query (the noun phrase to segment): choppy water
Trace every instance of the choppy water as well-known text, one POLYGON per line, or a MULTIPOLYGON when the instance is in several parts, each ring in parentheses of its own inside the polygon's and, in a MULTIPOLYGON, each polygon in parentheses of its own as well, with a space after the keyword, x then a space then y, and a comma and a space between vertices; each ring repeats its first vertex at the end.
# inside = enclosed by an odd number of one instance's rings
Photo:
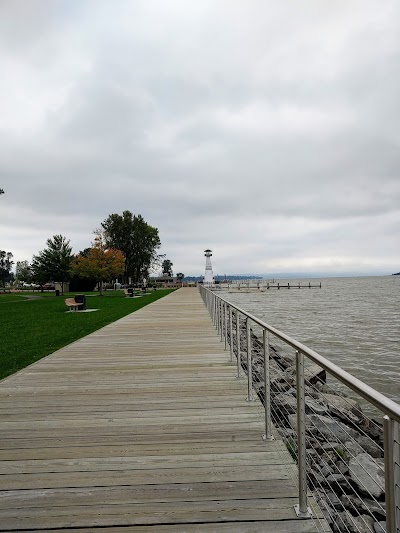
POLYGON ((282 282, 322 282, 322 289, 272 289, 257 293, 224 293, 226 299, 308 346, 374 388, 400 403, 400 276, 380 277, 326 278, 315 280, 278 280, 282 282))

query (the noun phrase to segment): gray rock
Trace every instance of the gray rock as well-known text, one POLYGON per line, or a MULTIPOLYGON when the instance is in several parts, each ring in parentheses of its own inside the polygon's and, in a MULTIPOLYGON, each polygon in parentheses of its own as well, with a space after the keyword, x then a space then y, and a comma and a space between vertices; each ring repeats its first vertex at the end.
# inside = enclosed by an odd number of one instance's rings
MULTIPOLYGON (((305 381, 311 384, 320 383, 326 383, 326 371, 318 365, 314 363, 310 362, 305 368, 305 381)), ((296 376, 296 366, 294 365, 287 368, 285 373, 291 376, 296 376)))
POLYGON ((374 533, 386 533, 386 521, 382 521, 378 522, 375 522, 374 525, 374 533))
POLYGON ((374 533, 374 520, 371 516, 367 515, 363 514, 365 515, 361 515, 358 517, 353 517, 353 522, 356 527, 355 532, 366 533, 374 533))
POLYGON ((333 492, 327 492, 326 496, 327 500, 331 506, 337 509, 343 510, 343 505, 341 501, 337 495, 333 492))
POLYGON ((356 414, 361 413, 361 408, 359 404, 355 400, 330 393, 331 394, 324 394, 323 397, 324 401, 328 404, 331 410, 333 409, 341 412, 345 412, 350 411, 356 414))
POLYGON ((380 458, 382 457, 382 453, 380 448, 373 440, 366 436, 360 435, 360 436, 356 438, 358 444, 362 447, 364 451, 370 455, 375 458, 380 458))
POLYGON ((338 473, 337 473, 329 475, 326 479, 326 480, 329 485, 333 490, 338 490, 342 495, 342 487, 349 487, 349 482, 345 475, 338 473))
POLYGON ((376 423, 376 421, 370 420, 366 418, 363 419, 362 428, 365 433, 366 433, 375 440, 378 440, 383 446, 383 430, 382 426, 376 423))
POLYGON ((320 457, 318 453, 314 449, 308 448, 307 449, 307 455, 308 461, 312 464, 318 463, 320 457))
POLYGON ((321 499, 318 501, 318 505, 324 517, 330 526, 332 524, 335 518, 336 512, 328 503, 325 499, 321 499))
POLYGON ((295 357, 288 354, 282 353, 278 353, 274 358, 281 367, 285 369, 294 365, 295 363, 295 357))
POLYGON ((349 463, 349 473, 351 478, 363 493, 370 494, 376 498, 378 498, 384 494, 384 474, 381 468, 373 458, 368 454, 362 453, 351 459, 349 463))
POLYGON ((360 435, 353 440, 346 440, 344 446, 344 447, 348 453, 349 457, 354 457, 361 453, 364 453, 365 450, 363 448, 357 441, 360 435))
POLYGON ((380 516, 385 517, 385 502, 379 502, 379 503, 374 500, 362 497, 357 496, 353 494, 350 494, 341 496, 341 501, 343 505, 346 509, 352 510, 357 509, 359 513, 366 513, 373 514, 376 516, 380 516))
POLYGON ((324 393, 330 393, 331 391, 330 387, 325 384, 325 383, 318 382, 314 384, 313 383, 313 388, 318 391, 324 393))
POLYGON ((327 485, 326 481, 326 477, 320 474, 314 470, 312 470, 310 474, 313 479, 314 479, 315 485, 315 486, 320 488, 325 486, 327 485))
POLYGON ((334 471, 329 465, 325 464, 320 468, 320 474, 326 478, 329 476, 334 474, 335 473, 334 471))
POLYGON ((348 398, 343 397, 335 394, 324 394, 323 398, 328 404, 330 413, 335 416, 341 419, 347 423, 351 423, 359 425, 364 421, 364 417, 360 406, 355 400, 348 398))
POLYGON ((339 460, 336 464, 339 472, 345 475, 349 473, 349 469, 347 464, 342 460, 339 460))
POLYGON ((297 411, 297 403, 296 398, 290 395, 283 393, 281 393, 274 396, 273 401, 274 408, 278 410, 285 416, 296 413, 297 411))
POLYGON ((329 411, 329 407, 325 404, 320 403, 315 399, 310 396, 306 396, 306 411, 307 413, 323 415, 327 413, 329 411))
POLYGON ((288 390, 292 388, 294 384, 293 377, 288 376, 274 360, 270 360, 270 365, 271 387, 271 391, 279 392, 283 392, 288 390), (288 381, 288 377, 290 378, 288 381))
POLYGON ((285 428, 279 428, 279 434, 283 437, 281 438, 287 439, 291 438, 292 439, 296 439, 296 432, 291 429, 285 428))
POLYGON ((342 444, 341 444, 337 442, 326 442, 322 444, 321 447, 324 451, 332 451, 343 448, 342 447, 342 444))
POLYGON ((344 442, 349 439, 349 435, 353 437, 358 434, 356 431, 350 428, 341 422, 329 417, 327 417, 320 415, 309 415, 308 417, 309 419, 307 427, 312 433, 321 433, 328 441, 336 440, 344 442))
POLYGON ((337 513, 336 521, 333 524, 332 530, 336 533, 340 533, 344 531, 351 533, 374 533, 374 521, 371 517, 367 515, 363 515, 355 517, 347 511, 343 511, 345 512, 337 513))
POLYGON ((292 386, 292 384, 284 380, 274 379, 276 380, 271 380, 271 391, 280 393, 281 392, 287 392, 292 386))

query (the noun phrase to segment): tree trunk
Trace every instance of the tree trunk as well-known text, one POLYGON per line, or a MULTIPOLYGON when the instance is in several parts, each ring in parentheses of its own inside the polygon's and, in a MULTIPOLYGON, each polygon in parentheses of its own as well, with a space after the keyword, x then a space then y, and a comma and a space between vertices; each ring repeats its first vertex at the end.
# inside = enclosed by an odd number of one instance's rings
POLYGON ((103 296, 103 282, 101 279, 99 286, 100 292, 100 296, 103 296))

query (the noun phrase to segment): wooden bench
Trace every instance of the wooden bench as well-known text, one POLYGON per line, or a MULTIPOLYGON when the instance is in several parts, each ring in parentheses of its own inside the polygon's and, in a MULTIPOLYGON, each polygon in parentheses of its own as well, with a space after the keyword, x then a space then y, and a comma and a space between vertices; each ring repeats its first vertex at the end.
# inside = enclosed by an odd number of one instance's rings
POLYGON ((79 307, 80 303, 77 303, 74 298, 66 298, 64 301, 66 306, 67 305, 70 309, 70 311, 77 311, 79 307))
POLYGON ((126 297, 132 297, 137 296, 141 294, 140 289, 135 289, 129 288, 131 289, 124 289, 124 293, 126 297))

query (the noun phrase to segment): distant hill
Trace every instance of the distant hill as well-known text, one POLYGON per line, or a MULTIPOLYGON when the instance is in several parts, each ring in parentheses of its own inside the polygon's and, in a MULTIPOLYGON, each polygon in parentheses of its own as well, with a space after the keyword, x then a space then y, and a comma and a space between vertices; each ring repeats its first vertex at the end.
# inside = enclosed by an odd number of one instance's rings
POLYGON ((400 275, 400 272, 396 273, 391 275, 400 275))

